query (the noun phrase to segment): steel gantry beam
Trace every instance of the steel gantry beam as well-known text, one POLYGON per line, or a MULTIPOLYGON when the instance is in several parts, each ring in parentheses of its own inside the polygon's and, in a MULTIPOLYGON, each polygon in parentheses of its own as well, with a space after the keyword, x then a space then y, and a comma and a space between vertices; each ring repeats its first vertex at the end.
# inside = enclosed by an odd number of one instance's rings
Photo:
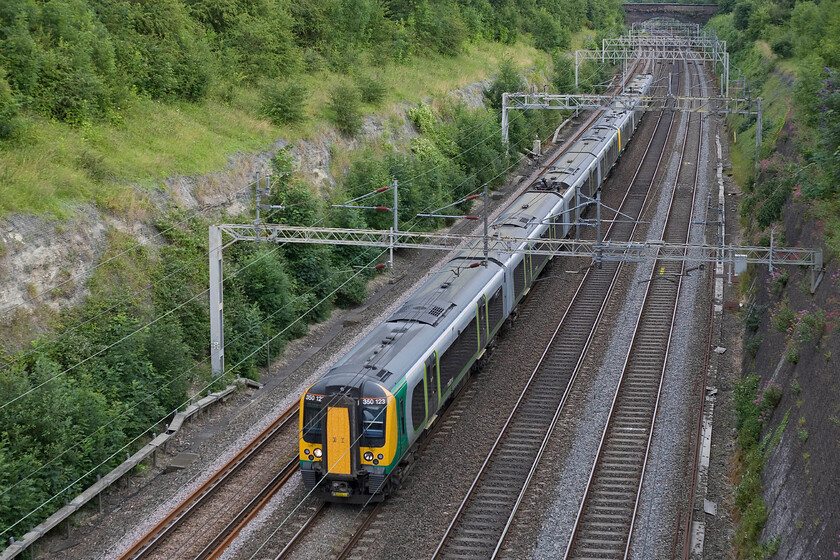
POLYGON ((625 48, 685 48, 709 51, 716 49, 726 51, 726 41, 719 40, 716 36, 706 37, 690 37, 659 35, 637 35, 631 36, 624 35, 614 38, 602 38, 602 50, 625 48))
MULTIPOLYGON (((506 147, 509 141, 509 110, 551 109, 564 110, 592 110, 613 109, 636 110, 668 110, 718 114, 756 115, 759 123, 762 118, 762 98, 703 97, 699 96, 645 96, 585 94, 510 93, 504 93, 502 97, 502 141, 506 147)), ((761 127, 756 127, 756 158, 762 142, 761 127)))
POLYGON ((503 110, 549 109, 584 110, 616 109, 625 110, 668 110, 720 114, 731 114, 758 115, 760 98, 738 98, 694 96, 647 96, 583 94, 512 93, 504 93, 503 98, 503 110))
MULTIPOLYGON (((658 241, 617 243, 570 239, 531 239, 494 234, 470 235, 448 233, 308 227, 264 224, 252 225, 225 224, 209 227, 211 346, 211 367, 214 377, 224 373, 223 305, 222 298, 222 249, 234 243, 244 241, 276 243, 299 243, 361 246, 397 249, 456 250, 476 250, 478 255, 492 253, 511 254, 515 253, 586 258, 589 264, 599 266, 603 262, 649 262, 656 259, 697 263, 727 263, 730 277, 748 264, 766 264, 770 266, 801 266, 810 268, 812 275, 812 290, 816 289, 823 273, 823 259, 821 250, 797 248, 725 246, 677 244, 658 241)), ((596 225, 595 220, 585 220, 579 225, 596 225)))
POLYGON ((488 251, 507 254, 518 253, 542 255, 591 258, 594 262, 626 261, 644 262, 656 259, 691 262, 716 262, 722 259, 737 265, 756 264, 805 266, 814 269, 822 269, 822 251, 817 249, 746 246, 725 246, 667 243, 659 241, 614 243, 609 241, 562 239, 532 239, 491 233, 487 236, 481 235, 429 232, 328 228, 262 224, 258 233, 252 225, 226 225, 214 226, 229 239, 223 246, 240 241, 257 241, 279 243, 301 243, 360 246, 406 249, 449 250, 484 250, 485 242, 488 251))
POLYGON ((579 87, 579 68, 581 63, 586 60, 616 63, 622 62, 626 65, 629 60, 636 61, 654 61, 671 62, 684 61, 709 62, 716 68, 719 63, 723 70, 721 78, 721 95, 728 96, 729 68, 729 53, 724 50, 699 51, 673 47, 633 47, 629 46, 603 49, 584 49, 575 51, 575 88, 579 87))
POLYGON ((672 20, 665 21, 654 18, 643 22, 635 22, 631 25, 630 34, 636 34, 640 32, 657 33, 665 33, 671 35, 698 36, 706 32, 700 29, 700 25, 695 23, 684 23, 672 20))

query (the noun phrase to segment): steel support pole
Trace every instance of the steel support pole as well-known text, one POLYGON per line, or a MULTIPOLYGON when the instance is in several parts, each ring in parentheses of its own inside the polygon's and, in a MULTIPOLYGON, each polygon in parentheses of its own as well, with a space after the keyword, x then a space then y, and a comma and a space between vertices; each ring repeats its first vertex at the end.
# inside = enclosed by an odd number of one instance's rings
POLYGON ((729 98, 729 82, 730 76, 729 57, 729 53, 725 51, 724 56, 724 60, 726 80, 726 89, 725 96, 729 98))
POLYGON ((397 179, 394 179, 392 186, 393 190, 393 230, 394 234, 392 237, 392 241, 390 249, 390 265, 393 276, 394 273, 395 266, 394 257, 394 245, 396 242, 396 233, 399 231, 398 226, 398 184, 397 179))
POLYGON ((755 162, 756 168, 759 164, 760 150, 762 142, 763 126, 762 103, 762 98, 758 97, 757 100, 757 112, 756 135, 756 149, 755 162))
POLYGON ((599 189, 596 193, 596 205, 597 203, 596 211, 596 233, 597 245, 595 261, 598 269, 602 269, 602 254, 603 250, 602 248, 603 240, 601 228, 601 192, 599 189))
MULTIPOLYGON (((506 155, 509 150, 509 123, 508 121, 509 117, 508 113, 509 109, 508 104, 508 93, 502 93, 502 140, 506 155)), ((577 72, 576 74, 576 86, 577 84, 577 72)))
POLYGON ((211 340, 211 367, 212 375, 216 377, 224 373, 224 346, 223 323, 223 292, 222 229, 217 226, 209 226, 209 287, 211 340))
POLYGON ((489 247, 489 207, 488 186, 485 182, 483 196, 484 204, 483 215, 484 213, 483 250, 484 260, 483 265, 488 267, 489 247))
POLYGON ((579 55, 578 51, 575 51, 575 91, 577 92, 579 89, 578 71, 579 69, 579 55))

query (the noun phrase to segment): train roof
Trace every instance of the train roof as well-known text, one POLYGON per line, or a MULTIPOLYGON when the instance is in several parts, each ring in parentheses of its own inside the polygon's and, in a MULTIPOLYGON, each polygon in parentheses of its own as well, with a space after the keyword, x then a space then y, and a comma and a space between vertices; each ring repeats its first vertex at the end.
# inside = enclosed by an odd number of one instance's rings
POLYGON ((392 391, 412 366, 434 345, 436 340, 450 328, 462 310, 470 304, 502 269, 500 264, 492 259, 482 266, 483 254, 479 251, 462 252, 436 273, 393 313, 337 362, 334 367, 311 388, 310 392, 319 392, 329 386, 346 385, 353 379, 357 385, 363 381, 368 382, 363 396, 370 396, 371 380, 392 391))
MULTIPOLYGON (((485 262, 483 251, 477 249, 462 251, 429 279, 394 312, 359 342, 310 388, 308 392, 326 394, 329 387, 357 387, 360 396, 381 396, 380 386, 393 391, 405 375, 454 324, 461 312, 481 295, 493 281, 515 257, 515 253, 491 252, 485 262)), ((546 221, 561 200, 566 188, 550 187, 545 182, 546 188, 536 185, 521 195, 493 221, 491 235, 537 238, 547 228, 546 221)), ((606 111, 583 139, 577 143, 544 175, 568 173, 585 168, 594 158, 595 148, 611 139, 611 131, 619 127, 629 112, 622 110, 606 111)), ((629 86, 642 91, 650 76, 633 78, 629 86)))
MULTIPOLYGON (((453 324, 460 313, 483 293, 496 275, 509 265, 515 253, 490 252, 486 264, 482 250, 474 249, 461 252, 426 282, 393 313, 339 360, 331 370, 311 388, 310 392, 326 391, 327 387, 344 386, 355 380, 357 385, 362 384, 363 396, 369 396, 373 386, 370 382, 378 383, 392 391, 406 373, 453 324)), ((556 194, 530 191, 522 195, 494 221, 493 230, 504 236, 537 237, 545 227, 542 217, 548 216, 561 199, 556 194)))

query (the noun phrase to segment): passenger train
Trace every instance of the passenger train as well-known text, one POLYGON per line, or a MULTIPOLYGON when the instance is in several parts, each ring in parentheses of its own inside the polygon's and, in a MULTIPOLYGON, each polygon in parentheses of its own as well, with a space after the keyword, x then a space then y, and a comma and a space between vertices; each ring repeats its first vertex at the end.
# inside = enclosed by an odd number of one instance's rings
MULTIPOLYGON (((463 385, 471 369, 479 361, 547 263, 549 256, 493 252, 486 256, 478 249, 459 253, 417 291, 400 308, 369 333, 303 394, 300 400, 300 468, 305 487, 326 500, 353 503, 379 502, 401 484, 417 447, 444 408, 463 385)), ((579 139, 493 222, 493 228, 503 235, 532 239, 566 237, 579 215, 579 193, 591 198, 599 189, 637 127, 642 114, 637 97, 648 92, 653 76, 640 74, 631 80, 616 108, 605 111, 579 139)))

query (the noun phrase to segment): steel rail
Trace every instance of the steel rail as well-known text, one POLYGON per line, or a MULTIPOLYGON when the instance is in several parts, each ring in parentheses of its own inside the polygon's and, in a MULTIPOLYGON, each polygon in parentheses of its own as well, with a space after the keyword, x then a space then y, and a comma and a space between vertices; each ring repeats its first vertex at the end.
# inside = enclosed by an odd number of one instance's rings
POLYGON ((362 522, 356 529, 337 556, 336 555, 336 560, 343 560, 347 559, 355 546, 381 510, 383 502, 378 502, 373 508, 362 522))
POLYGON ((276 556, 274 560, 280 560, 286 557, 296 545, 300 539, 300 537, 306 533, 317 518, 318 519, 325 510, 329 506, 329 502, 321 501, 313 512, 305 521, 298 530, 276 556))
POLYGON ((194 560, 214 560, 219 558, 240 533, 256 516, 260 511, 276 493, 299 469, 300 459, 295 457, 281 469, 269 483, 244 507, 240 511, 234 519, 229 522, 194 560))
MULTIPOLYGON (((627 353, 595 458, 567 547, 564 559, 575 558, 585 529, 591 530, 592 537, 587 541, 591 546, 587 553, 615 556, 618 551, 615 546, 607 548, 612 542, 619 547, 624 543, 623 559, 628 557, 655 425, 674 329, 685 268, 685 263, 681 264, 673 296, 657 290, 654 280, 661 261, 657 261, 652 268, 642 306, 636 320, 631 345, 627 353), (630 366, 640 345, 640 337, 645 334, 643 324, 653 314, 652 307, 663 303, 656 298, 665 298, 672 301, 665 346, 654 399, 654 404, 639 472, 632 509, 626 534, 616 527, 621 527, 627 515, 616 502, 620 500, 606 483, 604 500, 612 500, 609 514, 601 514, 599 518, 590 522, 594 525, 609 525, 611 529, 598 531, 585 525, 591 521, 585 519, 591 501, 596 491, 596 478, 604 467, 608 444, 617 439, 610 440, 611 429, 619 423, 619 413, 627 413, 632 421, 634 408, 638 408, 640 404, 630 404, 622 408, 625 403, 621 398, 625 396, 631 383, 640 383, 632 378, 633 371, 630 366), (613 518, 612 523, 602 518, 613 518)), ((676 223, 677 230, 685 225, 685 239, 690 235, 690 219, 696 200, 699 165, 694 165, 691 199, 688 208, 688 219, 676 223)), ((666 236, 674 231, 674 206, 684 165, 680 165, 669 203, 666 236)), ((624 443, 619 449, 610 451, 613 455, 624 454, 615 464, 627 463, 628 444, 624 443)), ((680 162, 685 161, 685 151, 690 134, 691 120, 689 116, 680 156, 680 162)), ((695 160, 699 164, 702 145, 702 121, 698 127, 698 145, 695 160)), ((621 478, 623 486, 632 481, 621 478)), ((609 473, 619 474, 614 467, 609 473)), ((658 360, 658 355, 651 359, 658 360)), ((599 515, 593 511, 593 516, 599 515)))
MULTIPOLYGON (((682 511, 678 513, 671 557, 676 559, 678 544, 681 537, 682 543, 680 557, 684 560, 689 560, 691 543, 691 531, 696 495, 700 456, 702 447, 702 437, 704 414, 706 402, 706 386, 712 350, 712 341, 714 326, 714 312, 715 302, 713 297, 709 304, 709 314, 706 350, 704 356, 702 375, 698 385, 698 408, 696 428, 694 436, 694 451, 692 457, 688 499, 686 503, 687 513, 682 523, 680 518, 682 511)), ((708 275, 710 281, 714 282, 714 269, 710 268, 708 275)))
MULTIPOLYGON (((675 533, 672 547, 671 558, 677 558, 676 550, 680 539, 682 537, 681 557, 685 560, 689 560, 692 536, 691 534, 700 458, 702 446, 702 437, 706 400, 706 386, 711 360, 713 335, 715 324, 715 297, 709 300, 708 311, 708 327, 706 337, 707 342, 703 362, 701 379, 697 385, 698 389, 697 393, 698 407, 696 430, 694 436, 694 451, 691 463, 691 473, 689 487, 689 495, 686 503, 687 511, 685 521, 681 523, 682 510, 678 511, 675 533)), ((710 266, 708 274, 710 284, 714 282, 715 269, 710 266)))
MULTIPOLYGON (((320 515, 324 508, 319 507, 304 523, 291 539, 277 555, 274 560, 280 560, 286 557, 305 533, 310 529, 313 523, 320 515)), ((595 112, 582 123, 561 149, 544 167, 551 167, 558 159, 562 157, 572 144, 586 132, 593 121, 603 110, 595 112)), ((342 548, 338 558, 346 558, 355 546, 368 527, 374 516, 380 509, 381 503, 379 503, 342 548)), ((511 205, 517 196, 529 188, 537 179, 519 187, 509 202, 495 211, 494 215, 500 214, 511 205)), ((421 445, 420 449, 424 448, 432 438, 434 432, 429 434, 421 445)), ((456 399, 460 399, 466 390, 462 390, 456 399)), ((435 430, 442 424, 437 423, 435 430)))
POLYGON ((298 408, 297 402, 285 411, 257 436, 243 448, 221 468, 203 483, 124 553, 120 556, 121 560, 146 558, 188 518, 193 514, 200 505, 220 487, 221 487, 230 476, 238 471, 297 416, 298 408))
MULTIPOLYGON (((566 324, 566 320, 581 297, 583 287, 587 284, 593 269, 590 268, 581 282, 551 339, 542 354, 538 363, 495 442, 440 542, 432 558, 438 558, 451 540, 454 529, 463 515, 466 508, 484 477, 502 442, 519 411, 523 409, 527 398, 538 374, 544 369, 543 365, 558 335, 566 324)), ((552 418, 556 419, 558 411, 562 409, 572 384, 601 317, 609 295, 615 284, 622 264, 617 264, 610 278, 609 286, 601 295, 601 300, 596 317, 588 332, 584 331, 586 338, 572 370, 572 374, 559 404, 555 406, 552 418)), ((633 186, 645 166, 640 165, 636 170, 622 202, 622 211, 625 211, 625 204, 633 191, 633 186)), ((657 158, 656 164, 645 189, 645 199, 649 193, 661 164, 663 149, 657 158)), ((643 159, 648 155, 663 117, 661 113, 656 126, 646 147, 643 159)), ((539 448, 544 449, 545 442, 550 434, 550 425, 539 448)), ((671 117, 665 140, 666 144, 673 121, 671 117)), ((521 491, 514 504, 521 502, 521 491)), ((637 225, 635 224, 628 236, 632 235, 637 225)), ((615 224, 611 224, 608 234, 611 233, 615 224)), ((638 210, 640 213, 644 203, 640 203, 638 210)), ((509 526, 509 519, 503 531, 509 526)), ((497 540, 497 549, 501 540, 497 540)))
MULTIPOLYGON (((540 460, 553 432, 562 411, 563 402, 556 412, 545 438, 540 447, 540 449, 528 475, 519 496, 509 517, 502 533, 493 552, 492 558, 496 557, 500 551, 505 539, 518 511, 520 505, 530 485, 530 482, 538 467, 540 460)), ((660 159, 657 163, 657 171, 662 158, 660 153, 660 159)), ((644 203, 640 214, 644 213, 644 203)), ((670 134, 670 125, 669 127, 669 136, 670 134)))

